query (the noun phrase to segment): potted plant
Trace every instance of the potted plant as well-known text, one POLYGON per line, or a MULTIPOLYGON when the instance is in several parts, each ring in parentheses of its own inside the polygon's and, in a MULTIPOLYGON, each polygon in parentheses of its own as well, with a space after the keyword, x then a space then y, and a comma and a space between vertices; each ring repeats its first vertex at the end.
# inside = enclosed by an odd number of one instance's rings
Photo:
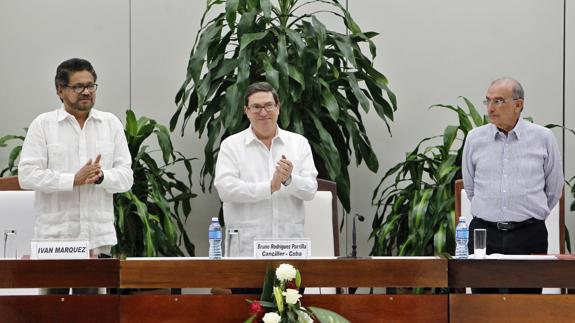
POLYGON ((195 114, 194 130, 201 136, 207 132, 208 139, 205 149, 205 159, 201 174, 201 188, 211 187, 211 181, 206 181, 207 174, 213 178, 220 140, 248 127, 248 120, 243 115, 243 94, 249 83, 265 80, 278 90, 281 103, 279 127, 305 135, 310 143, 319 177, 336 181, 340 200, 346 210, 350 210, 350 185, 348 169, 353 151, 357 165, 365 162, 370 171, 377 172, 379 164, 368 138, 362 117, 372 106, 386 125, 392 120, 396 109, 396 99, 385 76, 373 67, 373 59, 376 55, 376 47, 371 40, 377 33, 363 32, 347 10, 336 0, 278 0, 276 4, 269 0, 209 0, 201 21, 199 30, 191 52, 185 79, 176 96, 177 109, 170 122, 170 129, 175 130, 179 118, 183 116, 182 135, 191 116, 195 114), (318 18, 319 13, 339 17, 349 34, 329 30, 318 18), (362 49, 363 45, 369 48, 369 55, 362 49))
POLYGON ((442 136, 428 137, 419 142, 415 149, 407 153, 405 160, 392 167, 383 177, 373 193, 372 201, 377 208, 374 216, 370 238, 374 241, 371 255, 383 255, 416 256, 433 255, 453 252, 455 244, 454 237, 455 224, 454 217, 454 180, 461 177, 461 161, 464 143, 468 133, 474 127, 483 125, 488 122, 485 116, 480 115, 474 105, 467 98, 462 98, 466 106, 438 105, 431 106, 450 109, 458 114, 459 125, 450 125, 446 127, 442 136), (390 179, 392 184, 387 184, 390 179))

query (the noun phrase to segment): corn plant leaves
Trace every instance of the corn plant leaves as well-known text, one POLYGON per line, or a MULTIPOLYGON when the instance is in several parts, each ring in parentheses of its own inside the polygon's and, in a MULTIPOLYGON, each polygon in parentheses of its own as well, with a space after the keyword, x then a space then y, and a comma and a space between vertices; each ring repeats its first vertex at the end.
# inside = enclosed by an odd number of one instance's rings
POLYGON ((195 249, 185 229, 184 223, 191 211, 190 199, 196 196, 191 191, 191 159, 184 157, 181 153, 174 151, 169 131, 166 127, 147 117, 137 118, 132 110, 127 110, 126 115, 126 136, 132 157, 132 167, 134 174, 134 184, 129 192, 114 195, 114 205, 118 235, 118 245, 114 247, 114 253, 126 256, 184 256, 179 246, 183 243, 185 249, 189 255, 194 255, 195 249), (169 164, 184 163, 189 184, 187 185, 177 179, 173 173, 169 171, 169 164), (163 165, 159 165, 153 157, 148 145, 144 143, 155 133, 163 165))
POLYGON ((220 141, 228 136, 246 128, 249 123, 242 112, 244 92, 249 83, 266 80, 278 91, 281 107, 278 123, 282 128, 302 134, 310 142, 320 177, 336 181, 338 185, 338 197, 347 211, 351 208, 349 196, 350 184, 347 168, 354 153, 358 165, 364 162, 372 172, 378 169, 377 157, 371 149, 361 115, 374 105, 378 116, 388 126, 397 108, 396 99, 384 75, 373 67, 374 45, 371 40, 377 33, 363 32, 339 1, 316 1, 314 8, 341 20, 349 29, 349 35, 328 30, 320 18, 297 1, 235 0, 231 1, 212 1, 206 7, 191 52, 185 80, 176 93, 177 108, 170 121, 170 129, 174 130, 180 119, 182 135, 190 117, 195 116, 194 130, 201 136, 208 132, 208 140, 204 150, 205 161, 200 174, 201 190, 210 189, 220 141), (369 47, 370 58, 362 53, 365 44, 369 47))
POLYGON ((453 183, 461 168, 461 152, 464 144, 455 149, 453 147, 459 135, 462 135, 461 142, 465 140, 467 133, 473 128, 473 124, 483 124, 483 120, 469 100, 465 99, 467 111, 458 106, 437 104, 431 107, 446 108, 456 113, 459 121, 459 125, 448 125, 441 136, 434 136, 421 140, 415 148, 406 154, 405 160, 392 167, 384 176, 374 191, 372 203, 378 207, 372 225, 373 230, 370 236, 374 243, 371 253, 375 255, 410 255, 415 256, 438 255, 454 251, 454 231, 453 214, 454 194, 453 183), (388 180, 393 181, 389 185, 388 180))

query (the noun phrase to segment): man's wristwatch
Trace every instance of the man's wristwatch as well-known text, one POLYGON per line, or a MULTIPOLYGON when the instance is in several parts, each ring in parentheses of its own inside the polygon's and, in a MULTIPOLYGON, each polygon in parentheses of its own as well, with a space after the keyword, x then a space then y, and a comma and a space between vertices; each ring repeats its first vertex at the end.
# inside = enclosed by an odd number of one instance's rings
POLYGON ((284 181, 281 183, 285 186, 289 186, 290 185, 292 181, 292 177, 290 173, 290 176, 284 181))
POLYGON ((102 171, 102 175, 93 183, 96 184, 101 184, 103 182, 104 178, 104 174, 102 171))

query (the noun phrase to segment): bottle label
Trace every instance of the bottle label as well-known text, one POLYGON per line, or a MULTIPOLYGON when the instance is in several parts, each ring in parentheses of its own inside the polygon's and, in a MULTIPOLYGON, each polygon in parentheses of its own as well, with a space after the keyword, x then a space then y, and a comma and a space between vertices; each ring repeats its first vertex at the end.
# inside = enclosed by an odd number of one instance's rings
POLYGON ((468 240, 468 230, 457 230, 456 233, 456 240, 468 240))
POLYGON ((214 231, 210 230, 209 233, 209 239, 217 239, 221 240, 222 238, 222 231, 214 231))

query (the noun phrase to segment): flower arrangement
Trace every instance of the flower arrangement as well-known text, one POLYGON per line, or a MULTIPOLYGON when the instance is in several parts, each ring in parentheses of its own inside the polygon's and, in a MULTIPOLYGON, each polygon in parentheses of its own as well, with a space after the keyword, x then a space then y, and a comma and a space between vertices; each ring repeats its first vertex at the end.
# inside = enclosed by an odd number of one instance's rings
POLYGON ((267 323, 290 323, 303 322, 307 323, 316 321, 321 322, 340 322, 344 323, 349 321, 336 313, 324 309, 313 307, 306 308, 302 306, 300 299, 303 296, 298 292, 301 285, 301 276, 299 271, 293 266, 289 264, 282 264, 274 270, 268 266, 262 294, 260 300, 247 300, 250 304, 250 311, 251 315, 244 323, 260 322, 267 323))

